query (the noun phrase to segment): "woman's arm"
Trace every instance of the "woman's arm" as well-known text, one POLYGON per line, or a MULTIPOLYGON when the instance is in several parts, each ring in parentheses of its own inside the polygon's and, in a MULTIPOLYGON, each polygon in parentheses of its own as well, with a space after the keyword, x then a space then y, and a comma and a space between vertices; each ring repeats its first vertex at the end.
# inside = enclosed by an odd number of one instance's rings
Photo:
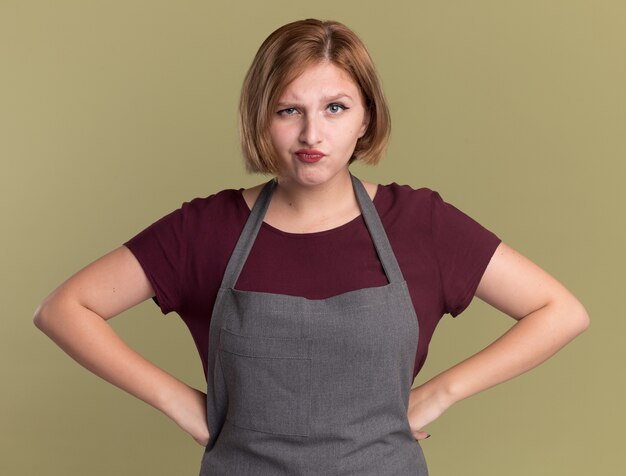
POLYGON ((206 402, 204 393, 190 387, 145 359, 126 344, 113 330, 106 320, 154 296, 154 292, 142 268, 132 253, 126 247, 121 246, 81 270, 52 292, 37 309, 33 318, 35 325, 80 364, 95 374, 165 413, 202 445, 208 444, 208 430, 206 420, 206 402))
POLYGON ((438 375, 411 391, 409 402, 408 415, 414 435, 418 439, 426 438, 428 434, 420 430, 434 420, 454 403, 528 371, 547 359, 585 330, 589 324, 588 314, 580 302, 560 283, 532 262, 502 242, 489 263, 477 289, 476 295, 484 301, 512 317, 518 321, 501 337, 478 353, 438 375))

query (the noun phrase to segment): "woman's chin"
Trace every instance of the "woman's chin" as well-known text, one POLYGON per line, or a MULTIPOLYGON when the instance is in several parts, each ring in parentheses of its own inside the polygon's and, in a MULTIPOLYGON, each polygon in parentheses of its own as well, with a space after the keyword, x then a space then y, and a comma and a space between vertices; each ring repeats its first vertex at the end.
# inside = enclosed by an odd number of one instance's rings
POLYGON ((348 166, 339 170, 330 170, 319 167, 300 168, 292 173, 278 175, 279 182, 287 184, 291 184, 299 186, 308 187, 320 186, 349 175, 348 166))

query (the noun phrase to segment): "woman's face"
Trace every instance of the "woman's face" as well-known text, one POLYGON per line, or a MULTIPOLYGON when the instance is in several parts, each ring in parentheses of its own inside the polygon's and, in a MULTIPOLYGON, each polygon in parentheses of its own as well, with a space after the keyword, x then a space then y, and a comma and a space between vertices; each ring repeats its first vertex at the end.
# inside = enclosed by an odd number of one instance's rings
POLYGON ((293 182, 302 185, 315 185, 327 182, 342 172, 347 172, 348 162, 355 148, 357 140, 365 134, 368 119, 360 89, 346 72, 329 62, 323 62, 310 67, 285 88, 280 97, 270 123, 270 134, 272 143, 279 157, 279 177, 284 181, 293 182))

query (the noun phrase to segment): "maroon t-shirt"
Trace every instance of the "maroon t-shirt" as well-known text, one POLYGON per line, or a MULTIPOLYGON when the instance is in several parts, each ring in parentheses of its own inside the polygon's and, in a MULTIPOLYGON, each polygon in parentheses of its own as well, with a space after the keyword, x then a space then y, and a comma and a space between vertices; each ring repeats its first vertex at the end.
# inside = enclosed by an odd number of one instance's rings
MULTIPOLYGON (((419 338, 413 376, 417 375, 425 360, 433 332, 443 314, 458 315, 469 305, 487 265, 500 241, 497 236, 441 198, 438 193, 426 188, 417 189, 393 183, 379 186, 373 200, 407 284, 419 323, 419 338)), ((196 198, 152 224, 124 244, 137 257, 155 292, 155 300, 164 315, 174 311, 179 314, 190 330, 206 372, 209 324, 216 296, 228 261, 250 212, 240 190, 228 189, 205 198, 196 198)), ((386 285, 387 281, 362 215, 345 224, 327 231, 298 234, 285 232, 263 223, 236 285, 235 289, 301 296, 311 299, 322 299, 358 289, 386 285)))

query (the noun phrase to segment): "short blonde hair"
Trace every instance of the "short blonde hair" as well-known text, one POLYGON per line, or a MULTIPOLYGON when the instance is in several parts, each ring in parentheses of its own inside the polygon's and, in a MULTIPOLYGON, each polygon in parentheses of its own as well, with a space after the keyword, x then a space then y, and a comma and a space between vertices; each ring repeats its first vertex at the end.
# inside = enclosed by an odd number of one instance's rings
POLYGON ((239 128, 242 151, 245 158, 247 171, 268 174, 278 174, 278 162, 269 132, 273 112, 285 87, 303 73, 306 68, 324 61, 328 61, 344 70, 358 86, 362 95, 369 120, 365 134, 357 141, 350 163, 357 159, 369 164, 376 164, 381 158, 388 144, 391 124, 390 115, 380 82, 369 54, 363 43, 353 31, 339 22, 308 19, 287 24, 272 32, 258 50, 243 83, 239 107, 239 128))

